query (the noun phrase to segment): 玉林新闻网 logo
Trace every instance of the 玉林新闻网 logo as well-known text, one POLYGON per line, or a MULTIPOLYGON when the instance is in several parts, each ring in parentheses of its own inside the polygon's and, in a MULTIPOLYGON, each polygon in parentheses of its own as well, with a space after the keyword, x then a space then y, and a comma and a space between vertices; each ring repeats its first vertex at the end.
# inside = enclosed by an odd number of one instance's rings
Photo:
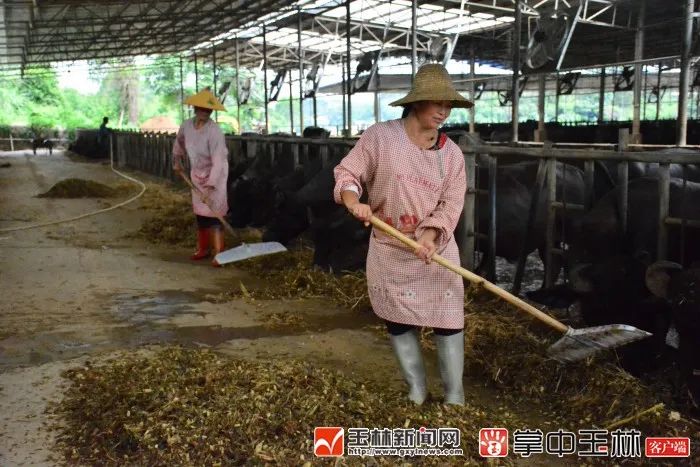
POLYGON ((341 427, 316 427, 314 430, 314 454, 318 457, 341 457, 344 453, 344 429, 341 427))

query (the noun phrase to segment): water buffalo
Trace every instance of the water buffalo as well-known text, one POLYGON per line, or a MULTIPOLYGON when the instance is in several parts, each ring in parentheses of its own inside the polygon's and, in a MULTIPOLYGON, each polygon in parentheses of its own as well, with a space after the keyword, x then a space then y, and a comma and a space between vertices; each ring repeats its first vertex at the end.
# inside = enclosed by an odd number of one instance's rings
POLYGON ((36 155, 37 148, 47 148, 50 156, 52 152, 54 145, 53 141, 49 139, 38 138, 34 138, 32 141, 33 154, 36 155))
POLYGON ((695 267, 684 269, 680 264, 666 261, 662 261, 652 264, 646 271, 646 286, 656 296, 666 301, 669 306, 675 335, 670 335, 669 343, 678 349, 678 359, 682 377, 686 382, 690 399, 696 410, 700 408, 700 267, 695 267))
POLYGON ((323 128, 310 126, 303 129, 303 137, 306 138, 322 139, 326 139, 330 136, 330 132, 323 128))
POLYGON ((308 230, 314 244, 314 264, 327 270, 337 271, 361 269, 364 265, 369 235, 369 231, 347 213, 345 208, 336 204, 333 199, 333 188, 335 183, 333 170, 342 156, 336 155, 334 160, 320 169, 296 191, 277 191, 275 213, 266 227, 263 239, 267 241, 276 241, 287 243, 308 230))
MULTIPOLYGON (((624 232, 618 204, 619 187, 606 195, 589 211, 574 221, 572 226, 574 233, 569 244, 569 261, 573 264, 589 263, 592 259, 613 256, 622 252, 633 254, 644 251, 649 252, 653 258, 657 256, 658 213, 659 199, 657 179, 645 177, 630 181, 628 188, 628 205, 627 228, 624 232)), ((670 179, 670 216, 692 220, 700 220, 700 183, 687 182, 685 197, 683 193, 683 182, 678 179, 670 179)), ((681 242, 681 226, 668 226, 668 258, 680 261, 682 244, 686 263, 700 260, 700 237, 697 229, 686 228, 684 242, 681 242)))
POLYGON ((260 227, 265 225, 272 218, 275 208, 275 193, 282 191, 293 191, 301 187, 304 181, 304 172, 302 168, 296 168, 280 176, 279 168, 282 157, 273 162, 267 154, 261 154, 250 160, 241 162, 229 177, 228 196, 230 209, 229 216, 232 225, 236 227, 253 226, 260 227))
POLYGON ((591 263, 577 265, 569 270, 568 282, 551 288, 528 292, 527 296, 534 301, 553 307, 562 308, 577 303, 584 323, 588 326, 596 326, 610 324, 628 324, 652 333, 653 337, 619 348, 618 354, 624 368, 636 375, 652 370, 660 364, 665 345, 664 339, 669 328, 671 319, 667 306, 660 300, 655 298, 645 286, 645 275, 650 262, 650 256, 644 252, 635 256, 620 254, 601 258, 591 263))
MULTIPOLYGON (((531 202, 538 166, 538 162, 522 162, 517 164, 502 165, 498 167, 496 181, 496 248, 495 255, 502 257, 511 262, 517 259, 525 241, 531 202)), ((577 204, 584 204, 585 188, 582 170, 572 165, 557 163, 556 168, 557 187, 556 200, 577 204)), ((543 185, 538 197, 532 229, 526 249, 527 254, 537 249, 541 258, 544 258, 546 239, 546 222, 548 207, 550 202, 548 189, 543 185)), ((573 212, 564 213, 559 209, 556 213, 554 238, 555 244, 564 241, 572 231, 573 212)), ((486 233, 490 214, 488 208, 488 194, 479 190, 476 203, 477 232, 486 233)), ((488 169, 479 166, 477 176, 477 188, 484 190, 488 188, 488 169)), ((485 242, 476 242, 477 251, 483 251, 489 259, 492 252, 487 251, 485 242)), ((553 265, 546 265, 555 269, 555 277, 560 269, 559 259, 555 257, 553 265)))

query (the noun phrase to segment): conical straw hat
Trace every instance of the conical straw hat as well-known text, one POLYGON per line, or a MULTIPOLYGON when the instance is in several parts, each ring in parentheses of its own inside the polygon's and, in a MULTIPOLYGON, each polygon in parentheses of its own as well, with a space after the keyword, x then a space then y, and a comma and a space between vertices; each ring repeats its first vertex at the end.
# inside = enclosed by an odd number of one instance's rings
POLYGON ((437 64, 424 64, 416 73, 412 88, 406 96, 389 104, 392 106, 403 106, 414 102, 423 101, 451 101, 454 107, 469 108, 473 106, 473 103, 462 96, 455 90, 449 74, 443 65, 437 64))
POLYGON ((214 94, 208 89, 204 89, 191 96, 187 97, 184 101, 185 104, 194 106, 204 108, 221 111, 225 111, 225 108, 214 94))

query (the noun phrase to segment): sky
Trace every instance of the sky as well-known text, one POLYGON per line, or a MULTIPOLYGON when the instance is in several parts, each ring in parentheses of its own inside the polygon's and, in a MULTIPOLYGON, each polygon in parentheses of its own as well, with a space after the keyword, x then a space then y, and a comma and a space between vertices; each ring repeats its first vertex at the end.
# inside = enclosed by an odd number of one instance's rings
POLYGON ((86 94, 95 94, 99 89, 100 83, 90 78, 89 73, 89 69, 87 61, 77 61, 73 62, 58 63, 54 65, 58 73, 59 86, 62 88, 72 88, 86 94))

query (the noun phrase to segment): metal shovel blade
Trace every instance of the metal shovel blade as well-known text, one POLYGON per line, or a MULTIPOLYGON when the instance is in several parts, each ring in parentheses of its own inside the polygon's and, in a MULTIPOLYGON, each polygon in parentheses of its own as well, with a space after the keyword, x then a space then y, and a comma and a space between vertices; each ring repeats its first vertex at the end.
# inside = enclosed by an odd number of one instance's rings
POLYGON ((281 252, 287 251, 286 247, 277 242, 260 242, 262 243, 247 244, 243 244, 237 247, 221 252, 215 256, 215 260, 221 265, 239 261, 250 258, 281 252))
POLYGON ((549 347, 548 355, 561 362, 574 362, 590 356, 599 350, 613 348, 646 338, 653 334, 629 325, 619 324, 606 325, 579 329, 569 328, 562 338, 549 347))

